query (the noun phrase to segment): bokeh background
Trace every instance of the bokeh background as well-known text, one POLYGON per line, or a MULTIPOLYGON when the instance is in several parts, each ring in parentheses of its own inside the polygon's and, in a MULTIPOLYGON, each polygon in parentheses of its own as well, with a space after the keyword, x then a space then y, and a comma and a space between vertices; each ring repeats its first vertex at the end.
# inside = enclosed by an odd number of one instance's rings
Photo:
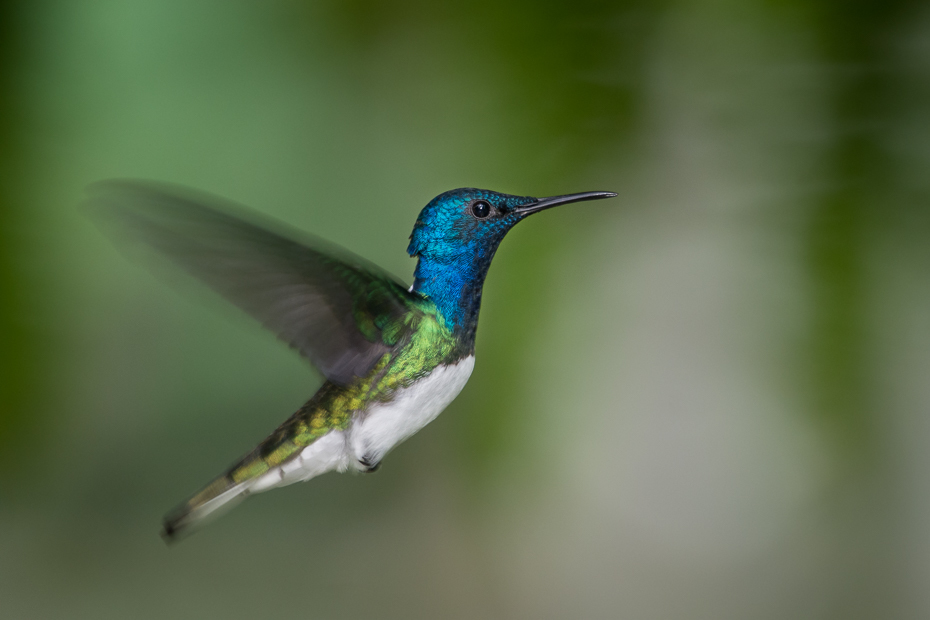
POLYGON ((619 2, 291 0, 23 1, 0 4, 0 616, 6 618, 623 618, 638 619, 927 618, 930 610, 930 4, 903 0, 632 0, 619 2), (309 366, 249 319, 197 287, 176 289, 120 254, 78 207, 86 184, 110 177, 141 177, 184 184, 227 197, 345 246, 408 280, 414 264, 403 251, 417 212, 432 196, 468 185, 537 196, 588 190, 617 190, 620 198, 548 211, 519 226, 504 243, 487 280, 473 380, 445 414, 392 454, 376 476, 328 476, 257 497, 170 549, 157 536, 161 515, 247 450, 301 404, 321 381, 309 366))

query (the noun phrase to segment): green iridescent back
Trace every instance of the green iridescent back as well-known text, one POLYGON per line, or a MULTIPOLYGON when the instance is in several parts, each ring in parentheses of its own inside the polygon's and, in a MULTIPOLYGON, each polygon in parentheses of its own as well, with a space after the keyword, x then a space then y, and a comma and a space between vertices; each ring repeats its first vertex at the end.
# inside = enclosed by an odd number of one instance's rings
POLYGON ((384 325, 380 331, 388 338, 397 333, 405 333, 366 376, 357 378, 346 386, 327 381, 310 400, 253 450, 178 509, 179 513, 189 510, 239 484, 259 477, 294 458, 305 448, 332 430, 345 430, 356 415, 376 403, 389 401, 396 390, 407 387, 426 376, 440 364, 454 363, 472 352, 462 348, 433 302, 425 297, 409 301, 410 309, 402 318, 403 325, 384 325))

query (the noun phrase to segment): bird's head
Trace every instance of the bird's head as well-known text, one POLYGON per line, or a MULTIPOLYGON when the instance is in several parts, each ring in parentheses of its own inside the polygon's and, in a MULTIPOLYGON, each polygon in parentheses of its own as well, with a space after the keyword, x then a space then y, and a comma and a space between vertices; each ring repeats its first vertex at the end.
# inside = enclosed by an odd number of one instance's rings
POLYGON ((408 253, 419 258, 413 289, 433 300, 450 329, 458 329, 465 343, 473 343, 483 283, 491 261, 502 239, 511 228, 530 214, 555 206, 575 202, 617 196, 610 192, 589 192, 544 198, 522 197, 473 188, 463 188, 446 192, 433 199, 420 213, 411 236, 408 253))
POLYGON ((461 188, 443 193, 431 200, 420 213, 411 236, 408 252, 411 256, 419 256, 437 262, 459 262, 463 256, 471 256, 479 262, 489 261, 503 238, 512 227, 529 215, 557 205, 616 196, 613 192, 588 192, 544 198, 538 198, 510 195, 481 189, 461 188))

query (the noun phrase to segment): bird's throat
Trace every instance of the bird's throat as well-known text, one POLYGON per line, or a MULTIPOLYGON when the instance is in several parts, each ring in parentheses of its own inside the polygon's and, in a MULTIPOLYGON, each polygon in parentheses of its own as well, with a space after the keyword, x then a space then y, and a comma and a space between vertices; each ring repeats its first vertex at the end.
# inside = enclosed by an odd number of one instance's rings
POLYGON ((447 327, 461 340, 473 345, 484 280, 497 247, 479 252, 465 252, 440 256, 420 256, 416 270, 413 290, 427 296, 434 302, 444 318, 447 327))

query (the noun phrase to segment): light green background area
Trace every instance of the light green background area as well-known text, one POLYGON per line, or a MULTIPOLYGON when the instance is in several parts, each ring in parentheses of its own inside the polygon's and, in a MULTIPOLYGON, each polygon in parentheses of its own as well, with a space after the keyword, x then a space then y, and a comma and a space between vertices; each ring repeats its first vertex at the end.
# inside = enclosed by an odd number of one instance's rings
POLYGON ((733 618, 914 618, 930 616, 930 93, 930 10, 918 2, 473 2, 199 1, 4 3, 0 20, 0 616, 4 618, 733 618), (157 536, 161 515, 259 441, 310 396, 321 380, 305 362, 253 322, 191 282, 125 259, 79 208, 86 184, 110 177, 154 178, 211 191, 345 246, 409 281, 414 262, 403 251, 419 208, 441 191, 466 185, 537 196, 592 190, 617 190, 619 198, 550 210, 518 226, 504 242, 487 279, 472 382, 443 415, 389 456, 375 476, 331 475, 256 497, 194 536, 168 549, 157 536))

